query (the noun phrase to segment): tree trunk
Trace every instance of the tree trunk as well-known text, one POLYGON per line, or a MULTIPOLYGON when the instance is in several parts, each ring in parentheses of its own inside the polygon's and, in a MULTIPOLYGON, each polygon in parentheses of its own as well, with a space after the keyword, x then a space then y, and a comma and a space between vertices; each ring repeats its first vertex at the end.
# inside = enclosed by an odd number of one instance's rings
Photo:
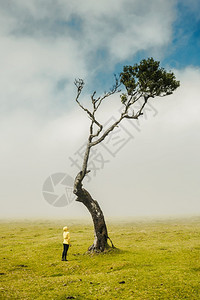
POLYGON ((82 184, 80 178, 80 176, 81 172, 80 172, 75 179, 74 192, 77 196, 76 202, 77 201, 83 203, 89 211, 92 217, 94 226, 94 241, 92 245, 88 248, 88 251, 93 252, 103 252, 107 246, 108 247, 109 247, 107 241, 109 239, 106 225, 103 213, 97 201, 94 200, 91 196, 88 191, 83 188, 82 189, 82 184))
POLYGON ((90 213, 92 217, 94 226, 94 241, 92 245, 90 246, 88 250, 92 252, 93 251, 98 251, 103 252, 106 246, 107 246, 107 242, 108 236, 107 229, 103 213, 97 201, 94 200, 89 193, 85 190, 84 191, 84 195, 81 195, 75 200, 81 202, 86 206, 90 213))

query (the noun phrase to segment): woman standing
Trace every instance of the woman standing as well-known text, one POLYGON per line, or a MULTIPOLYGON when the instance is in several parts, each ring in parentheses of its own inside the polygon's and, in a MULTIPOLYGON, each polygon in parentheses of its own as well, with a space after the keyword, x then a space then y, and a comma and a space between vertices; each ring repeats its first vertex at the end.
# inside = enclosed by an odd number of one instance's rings
POLYGON ((68 228, 66 225, 63 229, 63 250, 62 257, 62 261, 67 261, 66 256, 67 258, 67 253, 70 243, 70 234, 68 230, 68 228))

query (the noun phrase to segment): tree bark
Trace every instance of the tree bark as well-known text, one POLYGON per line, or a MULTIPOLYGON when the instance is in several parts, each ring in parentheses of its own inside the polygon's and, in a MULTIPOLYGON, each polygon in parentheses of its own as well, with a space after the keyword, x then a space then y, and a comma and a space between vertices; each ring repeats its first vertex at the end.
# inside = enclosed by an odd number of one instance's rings
POLYGON ((97 201, 93 199, 87 190, 86 190, 82 187, 81 178, 81 171, 77 176, 75 180, 74 188, 74 192, 77 196, 76 202, 77 201, 83 203, 86 207, 90 213, 92 217, 94 226, 94 241, 92 245, 88 248, 88 251, 93 252, 102 252, 106 249, 105 248, 109 247, 107 242, 109 238, 108 235, 107 227, 105 221, 103 213, 97 201))

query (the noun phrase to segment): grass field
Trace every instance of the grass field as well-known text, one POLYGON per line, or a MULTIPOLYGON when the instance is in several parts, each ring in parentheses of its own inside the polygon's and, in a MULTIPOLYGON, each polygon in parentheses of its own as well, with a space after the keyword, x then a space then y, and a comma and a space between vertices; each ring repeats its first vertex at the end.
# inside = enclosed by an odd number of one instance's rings
POLYGON ((151 299, 200 299, 200 218, 144 221, 140 220, 130 221, 107 222, 110 236, 118 250, 104 254, 90 256, 85 254, 87 247, 93 242, 93 228, 91 222, 71 221, 66 222, 60 221, 0 222, 1 234, 1 264, 0 277, 1 281, 0 294, 1 299, 136 299, 146 300, 151 299), (62 245, 62 228, 65 224, 70 227, 72 245, 69 249, 68 262, 61 261, 62 245))

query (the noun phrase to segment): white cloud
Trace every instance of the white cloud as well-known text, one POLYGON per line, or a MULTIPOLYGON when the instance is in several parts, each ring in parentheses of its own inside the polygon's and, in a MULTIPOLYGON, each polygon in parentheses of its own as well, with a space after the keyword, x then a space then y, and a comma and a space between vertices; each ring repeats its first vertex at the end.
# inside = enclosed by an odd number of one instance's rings
POLYGON ((154 48, 157 54, 159 48, 166 44, 171 39, 171 28, 174 17, 173 1, 163 2, 156 0, 144 4, 137 0, 133 1, 126 0, 95 2, 90 0, 86 1, 51 1, 47 4, 42 1, 14 1, 2 2, 2 8, 0 14, 0 25, 1 36, 0 40, 1 54, 0 58, 1 68, 0 72, 1 98, 4 108, 12 109, 19 105, 36 109, 38 113, 44 112, 58 95, 56 88, 58 82, 64 80, 70 83, 60 95, 64 99, 64 91, 68 96, 74 77, 80 76, 89 80, 98 69, 111 68, 121 60, 132 57, 139 50, 154 48), (100 61, 98 54, 99 50, 106 50, 100 61), (73 26, 69 26, 69 22, 75 22, 73 26))
POLYGON ((18 40, 5 38, 1 40, 1 53, 0 62, 2 67, 0 71, 1 93, 1 101, 8 107, 14 107, 17 105, 27 106, 27 103, 36 107, 38 106, 38 111, 44 106, 48 106, 52 99, 52 96, 56 97, 56 89, 54 95, 52 95, 57 83, 60 79, 64 79, 72 84, 72 79, 78 74, 82 75, 87 73, 84 64, 84 62, 77 51, 76 42, 69 38, 67 43, 63 41, 59 41, 55 44, 40 42, 26 38, 22 40, 18 40))
MULTIPOLYGON (((181 88, 172 96, 155 100, 152 103, 159 112, 155 118, 151 117, 141 125, 141 132, 136 131, 131 125, 123 123, 127 130, 132 132, 135 138, 131 141, 118 153, 116 158, 106 155, 110 162, 105 164, 105 168, 98 173, 87 186, 96 199, 99 200, 107 215, 126 215, 195 213, 200 210, 199 203, 198 174, 200 165, 198 160, 199 138, 200 125, 198 116, 199 106, 198 88, 200 76, 200 70, 189 68, 176 73, 181 82, 181 88)), ((49 121, 42 122, 39 117, 29 111, 18 111, 1 123, 1 154, 0 158, 1 168, 1 198, 3 202, 2 215, 44 215, 53 216, 85 214, 84 210, 75 203, 63 209, 57 209, 46 203, 41 194, 43 181, 50 175, 59 172, 66 172, 72 176, 76 176, 77 168, 70 165, 69 157, 76 158, 75 153, 86 140, 88 132, 88 119, 84 113, 77 108, 49 121)), ((107 113, 102 115, 104 121, 116 111, 121 102, 114 97, 111 102, 104 103, 103 107, 107 113)))
POLYGON ((200 103, 198 99, 199 88, 198 84, 200 80, 200 68, 188 67, 183 70, 175 70, 176 77, 180 80, 180 86, 174 94, 170 99, 170 101, 161 100, 159 104, 160 110, 162 107, 166 107, 166 113, 163 108, 164 117, 168 122, 170 120, 171 125, 173 125, 173 131, 177 128, 182 128, 190 126, 194 126, 195 124, 199 125, 199 117, 200 103), (170 112, 170 118, 169 115, 169 110, 170 112))
MULTIPOLYGON (((0 128, 1 146, 0 153, 1 175, 1 187, 0 196, 2 204, 1 216, 57 215, 76 214, 78 208, 74 203, 67 209, 57 210, 46 203, 42 197, 41 190, 45 178, 54 172, 69 172, 72 176, 76 175, 76 169, 70 166, 69 156, 73 156, 85 140, 88 132, 88 119, 80 109, 72 105, 75 96, 73 84, 73 79, 79 76, 90 80, 98 69, 111 68, 121 60, 129 59, 139 50, 158 51, 171 40, 171 28, 174 17, 174 1, 165 1, 153 0, 145 4, 139 0, 101 1, 67 1, 61 0, 51 1, 14 1, 1 1, 0 28, 1 67, 0 72, 0 128), (102 48, 105 52, 102 59, 98 60, 98 53, 102 48), (74 22, 70 29, 68 24, 74 22)), ((134 142, 133 148, 128 145, 97 177, 88 185, 92 192, 110 215, 114 204, 116 210, 113 214, 128 213, 133 209, 133 214, 153 213, 162 213, 166 205, 169 212, 178 212, 178 208, 173 210, 173 203, 166 201, 173 194, 165 193, 163 202, 159 204, 167 176, 172 170, 167 170, 163 180, 160 171, 165 169, 170 160, 166 152, 160 152, 154 148, 159 138, 166 136, 166 142, 162 141, 162 151, 166 148, 170 152, 169 144, 173 142, 175 148, 174 165, 178 157, 180 140, 169 136, 173 131, 184 139, 184 132, 194 132, 189 143, 195 145, 198 116, 198 96, 199 70, 187 69, 176 72, 182 83, 180 90, 168 101, 163 99, 155 105, 159 111, 159 116, 148 123, 144 130, 134 142), (151 182, 148 177, 156 160, 156 169, 151 182), (145 191, 148 191, 152 205, 148 204, 145 191), (132 197, 132 173, 134 180, 134 197, 132 197), (146 189, 142 190, 143 182, 142 177, 144 177, 146 189), (166 155, 166 163, 162 159, 162 155, 166 155), (122 208, 120 202, 123 197, 124 204, 122 208), (155 181, 159 176, 159 186, 155 181), (150 146, 149 152, 144 151, 150 146)), ((103 114, 104 120, 111 114, 119 101, 104 105, 107 114, 103 114)), ((177 190, 176 205, 180 204, 183 193, 177 190)), ((191 147, 186 154, 181 155, 194 156, 196 150, 191 147)), ((169 181, 168 190, 174 188, 172 181, 169 181)), ((185 197, 185 210, 187 210, 189 203, 185 197)), ((195 167, 191 179, 194 183, 195 167)), ((196 201, 194 188, 192 201, 196 201)), ((184 185, 188 180, 187 175, 183 180, 184 185)), ((190 160, 186 160, 188 169, 190 160)), ((82 100, 86 102, 87 94, 82 100)), ((200 209, 196 203, 195 208, 200 209)))
POLYGON ((48 5, 41 1, 11 1, 12 5, 3 4, 2 17, 2 27, 5 32, 15 37, 22 38, 28 36, 40 43, 42 38, 44 43, 49 39, 52 48, 60 39, 66 44, 74 44, 74 39, 76 39, 77 52, 78 50, 90 64, 91 57, 95 60, 96 51, 102 49, 106 51, 108 56, 108 62, 111 61, 112 65, 120 60, 127 59, 133 56, 139 50, 145 50, 150 47, 155 49, 158 47, 165 46, 171 38, 172 26, 175 17, 174 8, 174 1, 165 1, 154 0, 144 3, 138 0, 103 1, 99 2, 95 2, 91 0, 84 1, 60 1, 51 1, 48 5), (74 23, 73 27, 69 27, 70 22, 74 23), (69 40, 69 36, 73 38, 73 41, 69 40))

